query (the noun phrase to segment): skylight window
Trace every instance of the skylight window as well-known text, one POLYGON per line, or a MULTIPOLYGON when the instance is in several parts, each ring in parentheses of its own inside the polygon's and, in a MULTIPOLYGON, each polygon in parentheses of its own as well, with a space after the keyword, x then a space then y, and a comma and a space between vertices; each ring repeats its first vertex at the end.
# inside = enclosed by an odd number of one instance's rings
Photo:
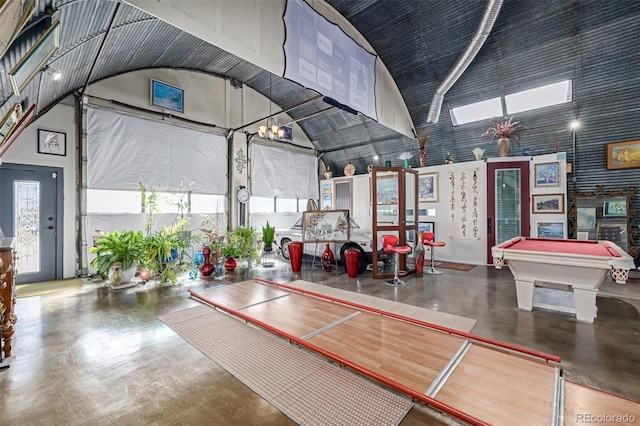
POLYGON ((481 120, 503 116, 503 112, 500 98, 494 98, 488 100, 466 105, 459 107, 450 109, 451 120, 454 126, 460 125, 481 120))
POLYGON ((570 102, 572 101, 572 80, 566 80, 561 82, 519 92, 505 96, 505 101, 508 115, 549 106, 570 102))

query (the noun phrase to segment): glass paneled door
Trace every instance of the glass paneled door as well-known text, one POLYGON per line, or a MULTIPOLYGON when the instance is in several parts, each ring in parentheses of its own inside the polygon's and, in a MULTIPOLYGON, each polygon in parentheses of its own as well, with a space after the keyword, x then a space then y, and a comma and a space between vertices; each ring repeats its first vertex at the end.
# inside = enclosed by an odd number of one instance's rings
POLYGON ((487 166, 487 223, 488 243, 487 252, 488 264, 492 264, 491 247, 518 236, 530 236, 529 193, 529 160, 520 162, 490 162, 487 166))
POLYGON ((62 177, 60 169, 12 165, 1 165, 0 170, 0 226, 6 236, 16 236, 16 253, 17 259, 15 264, 17 272, 16 280, 17 284, 52 280, 62 278, 62 231, 61 227, 62 217, 60 213, 62 196, 60 192, 62 177))

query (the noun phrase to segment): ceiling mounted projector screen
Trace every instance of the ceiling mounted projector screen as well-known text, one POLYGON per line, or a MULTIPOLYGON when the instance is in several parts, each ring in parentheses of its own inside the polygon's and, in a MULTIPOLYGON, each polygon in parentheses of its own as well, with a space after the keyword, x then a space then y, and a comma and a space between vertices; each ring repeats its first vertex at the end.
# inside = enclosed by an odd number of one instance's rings
POLYGON ((284 45, 285 61, 285 77, 335 100, 377 120, 375 92, 375 64, 376 56, 370 53, 348 36, 335 24, 328 21, 302 0, 288 0, 284 16, 286 36, 284 45))

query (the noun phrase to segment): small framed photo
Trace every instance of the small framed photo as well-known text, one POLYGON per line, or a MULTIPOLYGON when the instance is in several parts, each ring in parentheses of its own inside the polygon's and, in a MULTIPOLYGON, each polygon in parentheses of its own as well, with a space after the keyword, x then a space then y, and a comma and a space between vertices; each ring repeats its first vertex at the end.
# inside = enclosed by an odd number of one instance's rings
POLYGON ((564 222, 562 221, 544 222, 536 222, 536 228, 537 232, 536 234, 538 238, 557 239, 564 239, 564 222))
POLYGON ((434 226, 434 222, 424 222, 420 221, 419 223, 418 221, 418 231, 421 238, 423 232, 431 232, 435 234, 434 226))
POLYGON ((419 175, 418 182, 418 198, 420 202, 438 202, 438 172, 433 173, 424 173, 419 175))
POLYGON ((624 201, 605 201, 603 208, 603 216, 627 216, 627 209, 626 200, 624 201))
POLYGON ((406 240, 408 242, 413 242, 415 238, 415 231, 412 229, 410 229, 405 232, 407 233, 406 240))
POLYGON ((40 129, 38 129, 38 153, 43 154, 66 156, 66 133, 40 129))
POLYGON ((532 213, 564 213, 564 194, 533 194, 532 197, 532 213))
POLYGON ((589 240, 589 232, 587 231, 578 231, 577 234, 577 240, 589 240))
POLYGON ((535 187, 556 187, 560 186, 559 162, 553 162, 551 163, 545 163, 535 164, 534 168, 535 172, 535 187))
POLYGON ((184 90, 178 87, 152 79, 151 80, 151 105, 166 109, 184 113, 184 90))

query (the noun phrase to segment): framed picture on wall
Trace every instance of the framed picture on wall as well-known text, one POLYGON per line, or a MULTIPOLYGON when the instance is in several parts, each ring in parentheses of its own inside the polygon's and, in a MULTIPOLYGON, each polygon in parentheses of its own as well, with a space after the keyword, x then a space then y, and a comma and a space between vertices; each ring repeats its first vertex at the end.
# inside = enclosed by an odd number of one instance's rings
POLYGON ((418 197, 420 202, 438 202, 438 172, 433 173, 424 173, 419 175, 418 182, 418 197))
POLYGON ((564 213, 564 194, 533 194, 532 197, 532 213, 564 213))
POLYGON ((66 156, 66 133, 47 130, 42 129, 38 129, 38 153, 43 154, 66 156))
POLYGON ((577 234, 577 240, 589 240, 589 232, 587 231, 578 231, 577 234))
POLYGON ((559 162, 552 162, 550 163, 545 163, 535 164, 534 168, 535 174, 535 187, 553 187, 560 186, 559 162))
POLYGON ((596 207, 579 207, 576 209, 577 219, 577 226, 578 230, 595 229, 596 225, 596 207))
POLYGON ((435 234, 434 226, 434 222, 424 222, 420 221, 419 223, 418 221, 418 231, 420 236, 421 236, 423 232, 431 232, 435 234))
POLYGON ((551 221, 549 222, 536 222, 536 228, 537 232, 536 234, 538 238, 557 239, 564 239, 564 221, 551 221))
POLYGON ((178 87, 152 79, 151 80, 151 105, 166 109, 184 113, 184 90, 178 87))
POLYGON ((640 167, 640 140, 633 140, 631 141, 608 143, 606 147, 607 169, 616 169, 640 167))

